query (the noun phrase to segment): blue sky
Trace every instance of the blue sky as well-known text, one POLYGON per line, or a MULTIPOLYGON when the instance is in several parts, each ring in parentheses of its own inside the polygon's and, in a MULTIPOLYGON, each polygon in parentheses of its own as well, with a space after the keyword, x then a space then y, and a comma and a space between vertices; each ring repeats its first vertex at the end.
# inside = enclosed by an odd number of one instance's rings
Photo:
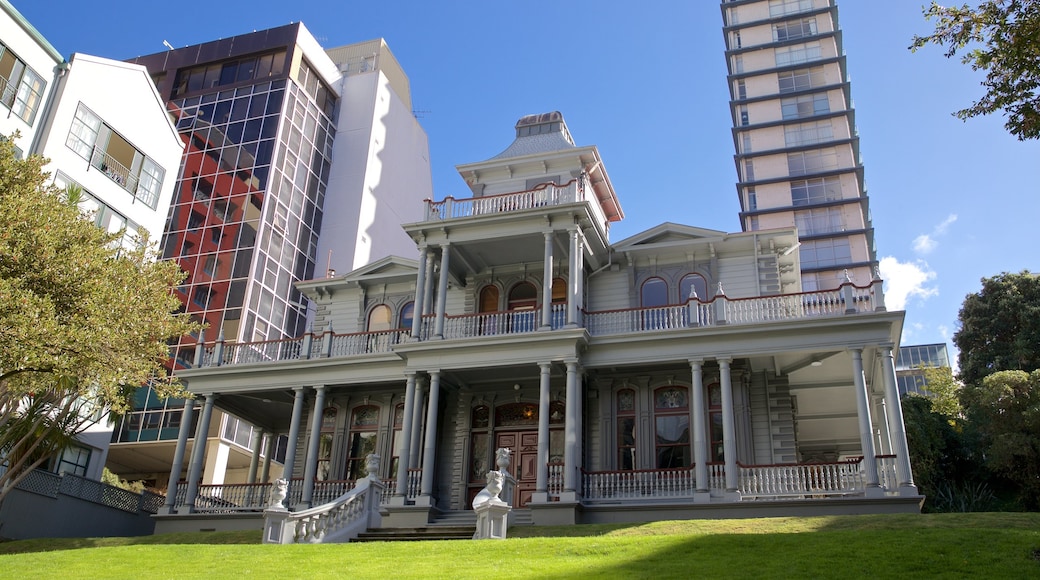
MULTIPOLYGON (((302 20, 323 46, 333 47, 383 36, 410 77, 414 105, 429 136, 436 198, 469 195, 454 166, 493 157, 512 142, 514 121, 526 114, 560 110, 579 145, 597 144, 628 217, 611 231, 614 242, 666 220, 733 232, 740 229, 719 2, 712 0, 497 0, 383 0, 379 2, 233 0, 163 3, 117 0, 103 2, 12 0, 13 4, 66 57, 75 51, 120 59, 162 51, 164 39, 179 47, 302 20)), ((921 14, 922 0, 838 0, 838 6, 876 238, 890 305, 905 305, 907 313, 903 344, 942 342, 951 339, 962 299, 980 287, 980 278, 1005 271, 1040 270, 1025 233, 1036 224, 1040 201, 1040 142, 1020 142, 1007 134, 1000 116, 961 122, 950 114, 981 94, 980 75, 932 47, 912 55, 907 49, 913 34, 926 34, 930 27, 921 14)))

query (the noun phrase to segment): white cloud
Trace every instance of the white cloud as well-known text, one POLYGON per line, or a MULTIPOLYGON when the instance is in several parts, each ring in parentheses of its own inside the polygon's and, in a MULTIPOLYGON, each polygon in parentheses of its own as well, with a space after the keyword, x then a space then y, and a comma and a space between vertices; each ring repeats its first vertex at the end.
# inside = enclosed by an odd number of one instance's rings
POLYGON ((937 242, 927 234, 922 234, 913 240, 913 250, 919 254, 928 254, 934 250, 938 246, 938 242, 937 242))
POLYGON ((913 249, 917 254, 926 255, 934 251, 938 246, 938 241, 934 238, 944 235, 952 224, 956 222, 959 217, 955 214, 949 214, 942 222, 935 226, 930 234, 922 234, 916 237, 913 242, 913 249))
POLYGON ((910 299, 915 297, 925 299, 938 294, 938 287, 927 285, 938 276, 924 261, 919 260, 915 262, 901 262, 894 257, 888 256, 880 259, 880 273, 885 282, 885 299, 888 310, 903 310, 910 299))
POLYGON ((950 214, 944 221, 937 225, 933 231, 934 235, 940 235, 945 234, 949 226, 956 222, 959 217, 955 214, 950 214))
POLYGON ((951 337, 950 330, 948 326, 940 324, 937 328, 940 334, 944 341, 949 341, 951 337))

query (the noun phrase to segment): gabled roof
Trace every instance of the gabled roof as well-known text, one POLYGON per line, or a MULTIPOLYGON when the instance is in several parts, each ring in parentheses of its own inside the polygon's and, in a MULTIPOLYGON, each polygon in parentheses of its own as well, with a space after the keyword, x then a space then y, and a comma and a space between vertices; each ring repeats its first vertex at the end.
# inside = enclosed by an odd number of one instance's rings
POLYGON ((649 246, 655 244, 670 242, 692 241, 711 238, 716 239, 727 236, 728 232, 678 224, 670 222, 666 222, 654 227, 629 237, 614 244, 614 250, 621 251, 636 249, 641 246, 649 246))
POLYGON ((376 279, 384 280, 405 277, 411 279, 416 276, 418 269, 418 261, 412 259, 391 255, 356 269, 340 277, 346 281, 355 281, 359 282, 376 279))

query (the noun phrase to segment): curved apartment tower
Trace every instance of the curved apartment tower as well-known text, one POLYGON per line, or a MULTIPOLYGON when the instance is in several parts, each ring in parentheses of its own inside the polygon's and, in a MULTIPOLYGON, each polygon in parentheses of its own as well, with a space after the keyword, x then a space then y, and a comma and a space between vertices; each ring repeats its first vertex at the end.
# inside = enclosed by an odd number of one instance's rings
POLYGON ((733 0, 722 2, 731 109, 742 230, 750 231, 797 226, 803 288, 807 291, 837 288, 848 277, 859 286, 871 281, 877 259, 851 98, 835 2, 831 0, 733 0))

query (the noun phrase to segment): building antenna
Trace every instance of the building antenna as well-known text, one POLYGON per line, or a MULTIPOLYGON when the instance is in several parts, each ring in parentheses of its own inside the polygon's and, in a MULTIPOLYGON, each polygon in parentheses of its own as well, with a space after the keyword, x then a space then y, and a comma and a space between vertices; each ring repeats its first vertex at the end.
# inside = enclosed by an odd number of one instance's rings
POLYGON ((326 278, 331 278, 335 277, 335 270, 331 269, 331 264, 332 250, 330 249, 328 253, 326 278))
POLYGON ((164 39, 162 42, 165 47, 169 50, 175 50, 174 46, 171 43, 164 39))

